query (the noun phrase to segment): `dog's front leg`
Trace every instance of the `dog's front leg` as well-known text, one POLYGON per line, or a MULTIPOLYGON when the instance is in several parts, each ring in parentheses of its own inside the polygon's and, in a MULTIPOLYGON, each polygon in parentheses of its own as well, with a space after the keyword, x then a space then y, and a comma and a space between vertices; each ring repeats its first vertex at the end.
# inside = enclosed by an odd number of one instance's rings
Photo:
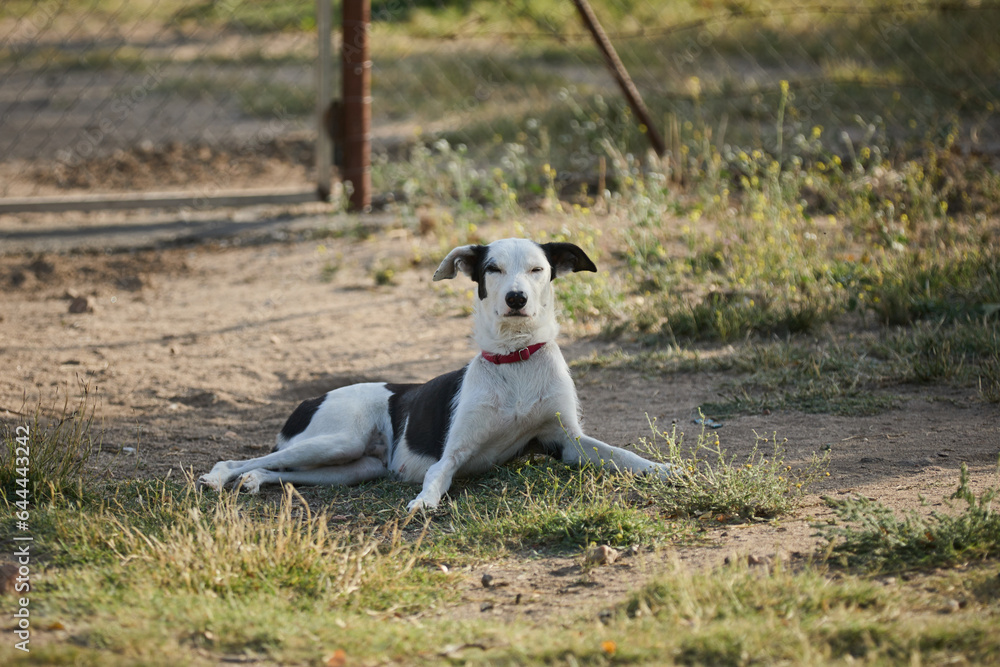
POLYGON ((421 493, 408 504, 408 511, 436 508, 442 496, 448 489, 455 474, 462 464, 453 457, 448 455, 446 449, 446 455, 430 467, 425 474, 421 493))
POLYGON ((493 412, 473 400, 468 400, 457 407, 456 414, 444 445, 441 458, 428 468, 424 476, 421 493, 407 507, 411 510, 436 508, 445 492, 449 489, 454 476, 483 447, 493 439, 495 432, 491 425, 493 412))
POLYGON ((654 474, 663 480, 674 476, 673 465, 649 461, 630 451, 610 445, 591 437, 584 435, 575 438, 568 438, 562 448, 562 460, 567 463, 581 465, 589 462, 605 469, 630 472, 634 474, 654 474))

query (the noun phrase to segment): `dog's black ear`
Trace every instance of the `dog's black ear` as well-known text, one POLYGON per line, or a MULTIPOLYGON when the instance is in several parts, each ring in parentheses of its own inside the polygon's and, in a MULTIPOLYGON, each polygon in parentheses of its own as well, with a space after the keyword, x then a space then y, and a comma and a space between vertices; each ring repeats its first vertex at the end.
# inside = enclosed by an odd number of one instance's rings
POLYGON ((473 280, 479 282, 481 270, 482 259, 485 254, 486 246, 480 245, 467 245, 454 248, 442 261, 432 277, 434 281, 454 278, 459 270, 473 280))
POLYGON ((552 280, 558 275, 569 272, 587 271, 596 272, 597 268, 584 251, 574 244, 558 242, 540 244, 545 253, 552 268, 552 280))

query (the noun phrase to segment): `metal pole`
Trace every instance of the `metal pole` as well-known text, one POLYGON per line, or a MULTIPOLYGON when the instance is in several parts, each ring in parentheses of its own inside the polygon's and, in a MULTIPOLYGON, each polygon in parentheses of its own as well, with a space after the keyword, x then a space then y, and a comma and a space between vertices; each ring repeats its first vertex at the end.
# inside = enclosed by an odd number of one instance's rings
POLYGON ((316 69, 316 88, 317 92, 316 111, 317 118, 316 161, 316 189, 319 200, 328 201, 331 193, 332 167, 332 141, 328 119, 329 109, 332 97, 333 75, 331 38, 332 34, 332 0, 316 0, 317 43, 318 47, 316 69))
POLYGON ((639 120, 646 128, 646 132, 653 147, 657 154, 662 156, 666 151, 664 140, 654 125, 648 110, 645 106, 639 93, 587 0, 573 0, 584 23, 593 36, 598 47, 602 53, 608 66, 623 92, 628 102, 639 120))
POLYGON ((352 182, 353 191, 350 196, 350 209, 354 211, 369 211, 371 206, 371 102, 370 87, 372 66, 369 49, 370 0, 343 0, 342 91, 342 131, 344 147, 344 163, 342 169, 342 180, 352 182))

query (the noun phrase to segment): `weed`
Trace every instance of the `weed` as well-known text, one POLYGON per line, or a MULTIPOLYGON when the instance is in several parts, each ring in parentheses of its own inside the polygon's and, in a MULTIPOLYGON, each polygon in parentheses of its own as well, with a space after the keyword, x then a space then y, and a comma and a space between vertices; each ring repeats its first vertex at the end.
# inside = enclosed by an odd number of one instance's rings
POLYGON ((324 264, 320 272, 320 280, 325 283, 333 282, 336 276, 340 272, 341 266, 340 262, 335 261, 329 261, 324 264))
POLYGON ((82 492, 81 480, 84 468, 95 448, 99 448, 99 437, 94 434, 95 407, 89 385, 83 385, 83 394, 76 406, 70 409, 69 397, 65 399, 59 417, 51 421, 43 418, 41 407, 37 408, 26 425, 0 424, 0 503, 12 505, 15 497, 26 492, 34 503, 41 499, 64 494, 78 497, 82 492))
POLYGON ((830 542, 833 553, 841 557, 844 563, 876 571, 892 571, 931 565, 946 565, 1000 556, 1000 516, 991 506, 999 490, 994 487, 983 491, 977 499, 969 487, 968 467, 962 463, 958 488, 945 502, 951 507, 950 499, 965 502, 965 510, 955 514, 934 511, 927 518, 911 510, 900 520, 891 508, 861 496, 840 500, 823 498, 841 520, 849 525, 825 524, 818 525, 821 535, 830 542))
POLYGON ((387 286, 396 284, 396 276, 397 268, 393 262, 385 260, 379 260, 371 267, 370 271, 374 282, 376 286, 387 286))
POLYGON ((996 351, 993 356, 987 359, 981 369, 981 373, 978 378, 978 387, 980 396, 986 401, 993 403, 1000 403, 1000 351, 996 351))
POLYGON ((755 442, 745 457, 730 455, 721 448, 718 435, 702 427, 695 444, 689 447, 684 444, 684 435, 675 424, 670 432, 658 430, 654 421, 650 422, 652 436, 639 442, 652 452, 666 450, 665 459, 676 469, 676 478, 655 492, 658 503, 664 513, 690 517, 709 518, 720 522, 776 517, 791 511, 810 484, 825 473, 828 459, 815 455, 804 467, 794 468, 786 462, 782 440, 775 434, 768 436, 755 435, 755 442))

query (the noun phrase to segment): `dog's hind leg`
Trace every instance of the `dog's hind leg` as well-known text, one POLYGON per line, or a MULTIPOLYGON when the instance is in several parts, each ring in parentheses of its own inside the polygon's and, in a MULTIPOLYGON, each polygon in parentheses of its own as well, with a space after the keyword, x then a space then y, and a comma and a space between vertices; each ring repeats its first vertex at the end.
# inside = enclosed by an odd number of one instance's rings
POLYGON ((200 484, 219 490, 243 474, 260 469, 267 470, 275 470, 289 468, 315 468, 327 466, 340 466, 356 461, 365 455, 366 441, 353 434, 316 435, 264 456, 242 461, 222 461, 216 464, 209 473, 203 475, 198 479, 200 484))
POLYGON ((257 493, 262 484, 281 483, 328 486, 339 485, 353 485, 386 476, 389 471, 381 460, 373 457, 364 457, 346 464, 316 468, 307 470, 275 471, 259 468, 242 474, 239 484, 241 490, 251 493, 257 493))

